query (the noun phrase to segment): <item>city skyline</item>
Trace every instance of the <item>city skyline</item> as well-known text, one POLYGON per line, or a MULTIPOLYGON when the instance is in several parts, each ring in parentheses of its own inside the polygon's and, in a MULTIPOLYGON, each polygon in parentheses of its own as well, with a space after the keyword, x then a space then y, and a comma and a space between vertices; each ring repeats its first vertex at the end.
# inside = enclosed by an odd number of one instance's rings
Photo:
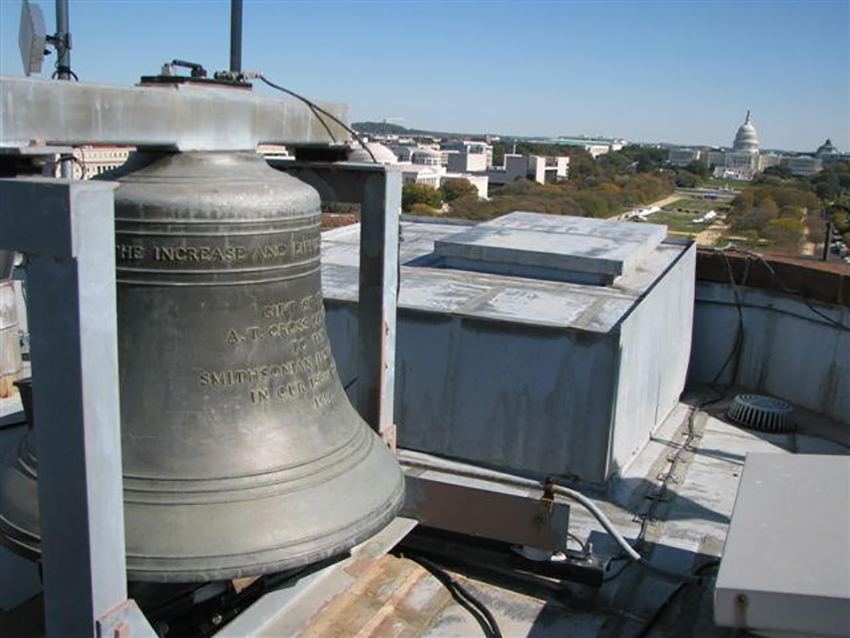
MULTIPOLYGON (((579 134, 683 145, 729 146, 748 108, 765 148, 812 153, 828 137, 845 153, 850 146, 850 2, 677 2, 607 3, 403 2, 257 2, 245 1, 243 67, 263 70, 269 78, 310 97, 350 103, 352 121, 380 121, 385 118, 407 127, 446 131, 542 137, 579 134)), ((228 67, 229 2, 71 2, 72 66, 82 80, 129 85, 176 57, 201 62, 211 71, 228 67)), ((20 1, 1 0, 0 9, 0 74, 22 75, 17 41, 20 1)), ((40 0, 49 33, 54 29, 53 2, 40 0)), ((47 57, 42 77, 49 77, 55 55, 47 57)))

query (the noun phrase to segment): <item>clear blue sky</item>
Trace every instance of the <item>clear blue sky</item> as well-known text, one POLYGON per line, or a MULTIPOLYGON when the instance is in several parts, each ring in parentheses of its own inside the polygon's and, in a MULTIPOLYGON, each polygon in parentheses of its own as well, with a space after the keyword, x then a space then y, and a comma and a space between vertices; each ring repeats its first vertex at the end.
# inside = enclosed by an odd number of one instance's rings
MULTIPOLYGON (((353 120, 404 118, 403 125, 428 129, 530 135, 577 134, 619 136, 634 140, 728 145, 749 107, 764 147, 811 151, 828 136, 844 151, 850 150, 850 0, 787 2, 440 2, 294 2, 245 0, 243 68, 262 69, 269 78, 312 97, 351 103, 353 120)), ((128 84, 157 71, 162 63, 176 57, 202 62, 209 70, 228 67, 229 1, 134 0, 112 1, 70 0, 73 68, 83 80, 128 84)), ((0 73, 21 75, 17 39, 20 0, 0 0, 0 73)), ((50 33, 54 28, 54 2, 40 0, 50 33)))

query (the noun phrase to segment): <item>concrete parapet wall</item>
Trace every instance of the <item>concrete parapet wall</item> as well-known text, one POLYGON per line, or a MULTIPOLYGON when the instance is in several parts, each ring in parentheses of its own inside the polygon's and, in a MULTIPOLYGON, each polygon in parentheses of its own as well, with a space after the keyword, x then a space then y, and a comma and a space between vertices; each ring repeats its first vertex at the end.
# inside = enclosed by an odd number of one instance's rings
MULTIPOLYGON (((737 375, 736 384, 789 401, 813 411, 821 413, 850 426, 850 332, 842 329, 816 313, 801 298, 761 289, 739 286, 741 300, 744 334, 737 375)), ((733 348, 739 324, 739 316, 732 286, 728 284, 697 282, 693 346, 688 381, 692 384, 713 382, 733 348)), ((809 301, 817 310, 833 320, 850 328, 850 310, 842 306, 809 301)), ((733 382, 733 360, 716 381, 723 384, 733 382)))

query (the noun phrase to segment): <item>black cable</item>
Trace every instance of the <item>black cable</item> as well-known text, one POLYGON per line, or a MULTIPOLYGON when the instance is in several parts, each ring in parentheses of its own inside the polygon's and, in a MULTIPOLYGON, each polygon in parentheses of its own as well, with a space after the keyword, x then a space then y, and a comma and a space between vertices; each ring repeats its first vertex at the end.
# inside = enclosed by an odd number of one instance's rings
POLYGON ((334 117, 308 99, 292 91, 277 85, 269 81, 261 75, 256 76, 266 84, 276 89, 286 93, 304 102, 308 107, 316 118, 322 125, 334 143, 338 142, 336 138, 329 126, 323 117, 321 117, 320 112, 324 113, 330 117, 334 117))
POLYGON ((724 260, 733 290, 733 294, 736 304, 738 315, 738 326, 732 348, 729 354, 720 369, 715 376, 711 383, 712 386, 716 385, 729 364, 734 360, 733 374, 729 386, 734 385, 737 380, 741 353, 743 349, 744 339, 744 327, 742 302, 729 258, 725 251, 721 249, 720 252, 724 260))
POLYGON ((270 87, 285 93, 305 103, 324 126, 334 141, 336 141, 334 137, 326 123, 317 113, 321 113, 329 118, 350 133, 369 155, 374 163, 379 164, 377 159, 356 131, 344 123, 335 116, 326 110, 322 108, 307 98, 288 89, 272 82, 261 74, 256 77, 270 87))
POLYGON ((494 617, 488 608, 465 588, 438 565, 426 558, 418 554, 403 553, 401 556, 409 559, 419 564, 441 582, 449 591, 455 601, 466 609, 477 621, 488 638, 502 638, 502 634, 494 617))
POLYGON ((603 577, 603 583, 607 583, 613 581, 621 576, 628 566, 632 564, 625 555, 621 555, 614 557, 608 561, 608 565, 615 562, 624 561, 623 565, 616 573, 603 577))
POLYGON ((586 557, 590 555, 590 552, 586 542, 573 533, 567 531, 567 536, 574 541, 580 545, 583 554, 586 557))
POLYGON ((835 327, 842 330, 850 331, 849 327, 823 313, 814 307, 806 296, 801 293, 801 291, 791 289, 787 287, 782 279, 768 261, 760 254, 756 252, 741 249, 733 245, 728 249, 744 254, 747 258, 752 257, 760 261, 776 279, 783 291, 789 294, 801 297, 808 308, 815 314, 822 318, 835 327))
MULTIPOLYGON (((649 524, 654 518, 655 511, 667 491, 669 482, 673 477, 682 457, 683 452, 691 448, 696 432, 694 424, 697 415, 707 407, 720 401, 724 395, 720 392, 719 396, 701 402, 692 409, 687 422, 687 436, 683 444, 679 446, 670 462, 670 466, 662 479, 655 497, 646 512, 637 515, 641 520, 641 527, 633 545, 636 549, 644 542, 648 529, 649 524)), ((608 561, 606 568, 615 562, 626 561, 622 567, 616 572, 603 578, 603 583, 607 583, 619 578, 632 563, 627 558, 624 553, 620 552, 608 561)))
POLYGON ((740 253, 744 255, 749 259, 751 257, 761 262, 768 270, 785 293, 801 297, 806 306, 815 314, 836 328, 846 331, 850 331, 849 327, 825 314, 814 307, 806 296, 801 291, 792 289, 786 286, 784 282, 770 263, 766 260, 764 256, 757 252, 743 249, 738 247, 733 244, 730 244, 724 247, 713 249, 723 255, 728 260, 725 254, 726 250, 740 253))
MULTIPOLYGON (((646 638, 656 623, 666 610, 685 589, 691 583, 682 582, 672 591, 646 622, 634 638, 646 638)), ((715 567, 720 564, 720 560, 711 560, 692 571, 693 575, 699 575, 709 568, 715 567)))
POLYGON ((79 82, 79 79, 75 72, 69 67, 63 66, 59 64, 58 59, 55 65, 55 70, 51 76, 51 79, 58 79, 61 73, 68 73, 75 81, 79 82))

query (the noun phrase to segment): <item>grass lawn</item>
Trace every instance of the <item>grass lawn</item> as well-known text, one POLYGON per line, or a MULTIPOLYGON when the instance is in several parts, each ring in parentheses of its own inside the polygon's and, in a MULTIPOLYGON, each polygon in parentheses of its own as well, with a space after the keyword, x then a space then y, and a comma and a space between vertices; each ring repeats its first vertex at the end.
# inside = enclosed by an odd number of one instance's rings
POLYGON ((664 206, 662 211, 675 211, 680 209, 695 213, 700 215, 711 210, 715 210, 719 213, 726 211, 729 207, 727 202, 713 201, 707 201, 699 199, 681 199, 664 206))
POLYGON ((695 235, 709 227, 714 220, 707 222, 698 224, 692 223, 700 216, 692 214, 669 212, 663 211, 650 215, 646 218, 648 223, 665 224, 670 231, 695 235))
POLYGON ((707 186, 718 188, 722 188, 743 189, 752 186, 752 182, 745 180, 723 179, 711 177, 706 183, 707 186))

